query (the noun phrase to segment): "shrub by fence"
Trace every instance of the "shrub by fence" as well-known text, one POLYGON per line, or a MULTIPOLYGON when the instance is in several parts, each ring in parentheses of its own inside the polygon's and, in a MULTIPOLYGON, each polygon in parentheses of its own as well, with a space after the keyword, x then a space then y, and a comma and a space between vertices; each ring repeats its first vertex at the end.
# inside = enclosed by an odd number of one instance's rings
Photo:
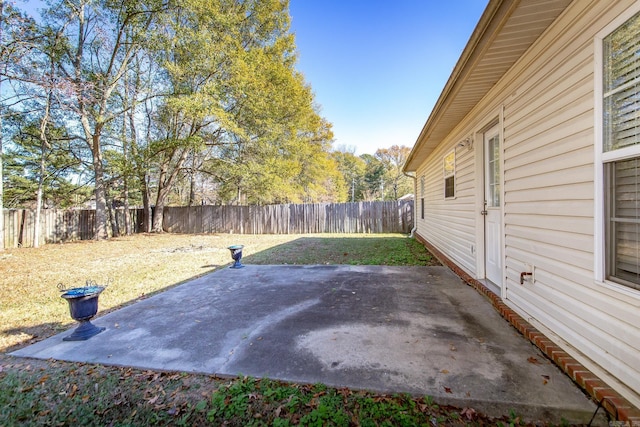
MULTIPOLYGON (((367 202, 328 204, 294 204, 259 206, 213 206, 165 207, 163 229, 168 232, 181 233, 293 234, 328 233, 407 233, 412 229, 413 219, 413 201, 389 201, 385 202, 367 202)), ((41 215, 41 231, 40 244, 92 239, 95 227, 95 210, 43 210, 41 215)), ((31 210, 4 210, 5 248, 33 246, 35 212, 31 210)), ((129 214, 136 233, 142 230, 142 209, 130 209, 129 214)), ((124 209, 117 209, 115 218, 117 229, 124 234, 124 209)))

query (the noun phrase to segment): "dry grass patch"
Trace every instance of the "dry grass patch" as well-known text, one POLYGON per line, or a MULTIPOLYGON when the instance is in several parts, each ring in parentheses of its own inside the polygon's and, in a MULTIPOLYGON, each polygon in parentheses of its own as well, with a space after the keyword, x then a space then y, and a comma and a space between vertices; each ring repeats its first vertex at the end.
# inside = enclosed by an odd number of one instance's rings
POLYGON ((60 296, 57 286, 61 282, 66 288, 83 286, 88 279, 109 286, 100 296, 99 315, 131 303, 190 279, 228 265, 232 262, 228 246, 235 244, 245 245, 244 262, 259 264, 357 264, 426 265, 432 261, 429 255, 419 243, 399 234, 381 235, 204 235, 140 234, 100 242, 90 241, 11 250, 0 252, 0 352, 7 352, 70 328, 74 323, 69 314, 67 303, 60 296))
POLYGON ((163 234, 143 234, 112 239, 104 242, 87 241, 57 245, 46 245, 38 249, 29 248, 8 250, 0 254, 0 319, 0 351, 9 351, 34 341, 45 338, 68 328, 74 324, 69 315, 66 301, 61 298, 57 286, 59 282, 68 287, 83 286, 88 279, 109 286, 101 295, 99 306, 101 314, 177 284, 183 281, 212 271, 231 262, 229 252, 226 247, 235 243, 245 244, 250 250, 258 251, 293 240, 296 236, 175 235, 163 234))

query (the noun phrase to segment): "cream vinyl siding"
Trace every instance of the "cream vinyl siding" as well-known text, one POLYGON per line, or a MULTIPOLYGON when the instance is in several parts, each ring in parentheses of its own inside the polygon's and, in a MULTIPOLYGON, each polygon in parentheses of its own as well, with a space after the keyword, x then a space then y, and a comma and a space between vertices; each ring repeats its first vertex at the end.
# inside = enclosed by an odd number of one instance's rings
POLYGON ((445 253, 470 274, 475 275, 476 266, 475 259, 475 247, 473 253, 471 247, 475 241, 475 215, 474 210, 476 187, 474 176, 475 165, 473 151, 466 148, 456 148, 455 198, 444 199, 444 183, 442 167, 442 160, 466 135, 457 139, 452 143, 433 152, 426 165, 417 170, 418 176, 425 176, 425 220, 418 219, 417 232, 445 253))
POLYGON ((458 152, 465 156, 458 160, 456 200, 445 202, 442 198, 441 174, 435 172, 445 151, 462 138, 460 129, 476 134, 476 143, 481 140, 481 131, 493 120, 496 109, 503 108, 504 206, 504 261, 506 280, 503 296, 508 304, 636 405, 640 405, 640 292, 596 282, 594 269, 595 183, 602 180, 595 178, 594 95, 594 36, 634 2, 590 2, 575 0, 489 92, 445 140, 420 168, 427 174, 426 220, 418 223, 418 232, 468 272, 477 272, 476 260, 468 248, 483 236, 483 230, 476 228, 476 215, 480 209, 474 192, 482 192, 482 182, 474 183, 482 164, 481 150, 458 152), (534 281, 519 285, 520 273, 526 271, 528 265, 534 265, 534 281), (479 157, 475 160, 466 157, 472 153, 479 157))
POLYGON ((640 400, 640 320, 639 316, 640 292, 635 299, 609 295, 602 287, 594 286, 594 128, 594 35, 614 17, 602 9, 610 7, 600 2, 599 9, 582 2, 574 2, 567 11, 516 65, 507 76, 518 75, 509 85, 516 93, 504 101, 505 217, 505 259, 507 282, 506 300, 509 304, 577 350, 576 356, 591 365, 596 364, 625 385, 619 390, 637 404, 640 400), (534 265, 535 282, 520 286, 519 278, 526 265, 534 265))

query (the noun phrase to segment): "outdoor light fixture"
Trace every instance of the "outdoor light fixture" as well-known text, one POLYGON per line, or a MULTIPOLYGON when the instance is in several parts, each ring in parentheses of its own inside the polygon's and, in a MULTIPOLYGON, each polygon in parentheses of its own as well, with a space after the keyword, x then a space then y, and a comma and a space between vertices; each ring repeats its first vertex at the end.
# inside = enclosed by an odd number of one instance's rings
POLYGON ((465 147, 469 150, 471 150, 473 146, 473 141, 471 137, 468 137, 458 143, 456 147, 457 148, 465 148, 465 147))

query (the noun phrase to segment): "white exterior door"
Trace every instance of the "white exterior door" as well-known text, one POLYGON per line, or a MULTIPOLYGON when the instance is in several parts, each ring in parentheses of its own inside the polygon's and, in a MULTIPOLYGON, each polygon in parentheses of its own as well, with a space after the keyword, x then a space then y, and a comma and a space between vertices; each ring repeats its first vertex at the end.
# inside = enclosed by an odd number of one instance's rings
POLYGON ((484 133, 484 178, 485 206, 482 212, 485 216, 485 266, 486 278, 502 289, 503 282, 502 273, 502 213, 501 208, 502 196, 501 145, 499 127, 496 126, 484 133))

